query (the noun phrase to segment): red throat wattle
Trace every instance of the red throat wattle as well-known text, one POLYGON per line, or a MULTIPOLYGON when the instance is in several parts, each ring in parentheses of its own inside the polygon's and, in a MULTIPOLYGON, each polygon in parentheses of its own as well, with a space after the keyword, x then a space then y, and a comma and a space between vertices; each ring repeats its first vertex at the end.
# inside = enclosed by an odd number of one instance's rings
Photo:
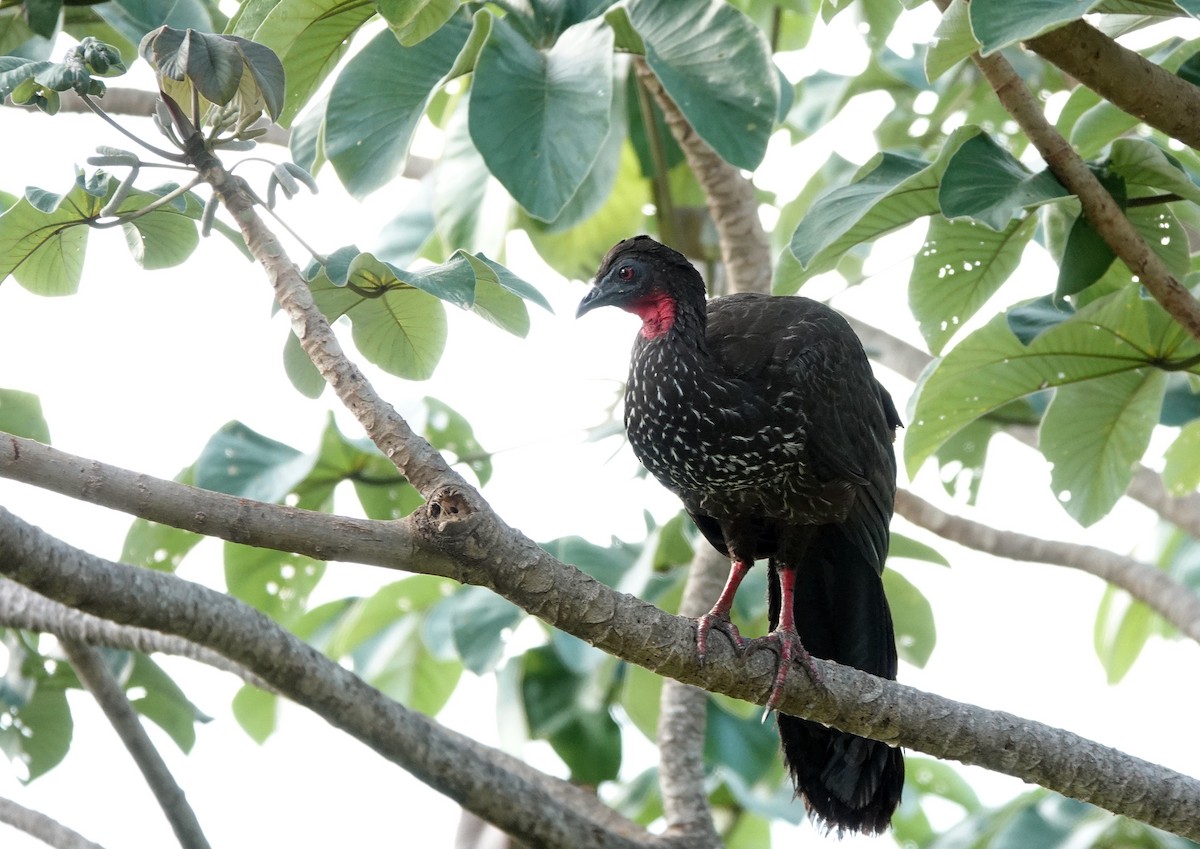
POLYGON ((662 292, 658 292, 627 305, 627 310, 639 316, 643 323, 640 334, 648 339, 656 339, 665 335, 673 325, 675 318, 676 302, 674 298, 662 292))

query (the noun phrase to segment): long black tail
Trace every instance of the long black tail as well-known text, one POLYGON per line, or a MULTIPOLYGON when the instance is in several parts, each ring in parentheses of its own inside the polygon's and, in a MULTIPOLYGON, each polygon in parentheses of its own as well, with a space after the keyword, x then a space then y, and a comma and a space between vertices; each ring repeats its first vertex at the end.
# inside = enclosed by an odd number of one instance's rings
MULTIPOLYGON (((874 556, 865 556, 863 539, 850 539, 854 532, 846 526, 828 525, 820 527, 797 568, 794 610, 796 624, 801 640, 810 654, 892 679, 896 678, 897 664, 893 623, 874 556)), ((780 713, 777 721, 785 759, 797 791, 818 823, 832 829, 879 833, 886 830, 900 799, 904 778, 903 755, 898 748, 780 713)), ((769 612, 771 627, 776 627, 780 602, 775 562, 771 562, 769 612)))

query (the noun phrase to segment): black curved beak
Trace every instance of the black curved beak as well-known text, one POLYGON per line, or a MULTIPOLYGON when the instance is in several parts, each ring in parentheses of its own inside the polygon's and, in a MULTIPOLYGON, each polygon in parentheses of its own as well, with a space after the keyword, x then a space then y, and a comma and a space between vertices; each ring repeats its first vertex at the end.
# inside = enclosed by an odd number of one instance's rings
POLYGON ((619 305, 629 294, 627 287, 612 274, 597 281, 595 286, 582 300, 577 308, 576 319, 597 308, 612 305, 619 305))

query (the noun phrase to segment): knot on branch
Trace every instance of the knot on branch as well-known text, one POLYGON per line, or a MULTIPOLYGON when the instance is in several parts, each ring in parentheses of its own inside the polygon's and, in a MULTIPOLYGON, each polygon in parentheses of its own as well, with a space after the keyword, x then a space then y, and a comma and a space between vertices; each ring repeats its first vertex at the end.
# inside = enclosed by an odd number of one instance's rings
POLYGON ((467 493, 454 486, 445 486, 435 491, 426 502, 412 516, 415 531, 426 537, 439 536, 448 532, 452 526, 465 520, 477 512, 467 493))

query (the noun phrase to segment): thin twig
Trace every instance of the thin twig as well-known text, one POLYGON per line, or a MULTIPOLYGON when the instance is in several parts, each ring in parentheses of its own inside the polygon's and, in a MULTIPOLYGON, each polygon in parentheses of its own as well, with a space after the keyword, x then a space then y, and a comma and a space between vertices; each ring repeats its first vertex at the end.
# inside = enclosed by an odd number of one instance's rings
POLYGON ((5 578, 0 578, 0 626, 53 634, 61 639, 85 642, 89 644, 136 651, 146 654, 159 653, 187 658, 234 675, 251 685, 270 691, 271 687, 265 680, 206 647, 160 632, 124 626, 84 613, 35 593, 24 586, 5 578))
POLYGON ((90 840, 42 813, 25 807, 0 796, 0 822, 5 823, 56 849, 104 849, 104 847, 90 840))
POLYGON ((120 685, 112 675, 99 652, 87 644, 67 639, 59 642, 75 672, 100 706, 140 770, 163 811, 183 849, 211 849, 193 809, 146 732, 120 685))
POLYGON ((79 95, 82 101, 90 110, 115 129, 137 144, 163 158, 173 162, 185 162, 186 158, 183 154, 162 149, 145 141, 119 124, 98 105, 92 99, 89 95, 79 95))

